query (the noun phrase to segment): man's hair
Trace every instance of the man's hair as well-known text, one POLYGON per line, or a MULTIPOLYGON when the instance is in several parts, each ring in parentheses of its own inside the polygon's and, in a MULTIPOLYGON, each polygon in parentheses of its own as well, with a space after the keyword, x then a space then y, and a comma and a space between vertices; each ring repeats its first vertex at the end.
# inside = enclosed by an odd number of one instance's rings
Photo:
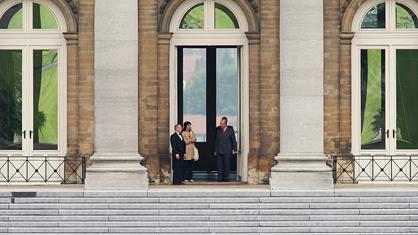
POLYGON ((174 129, 176 130, 177 125, 178 126, 182 127, 182 125, 180 124, 175 124, 174 129))
POLYGON ((226 117, 222 117, 223 118, 220 120, 224 120, 227 125, 228 122, 228 118, 226 117))

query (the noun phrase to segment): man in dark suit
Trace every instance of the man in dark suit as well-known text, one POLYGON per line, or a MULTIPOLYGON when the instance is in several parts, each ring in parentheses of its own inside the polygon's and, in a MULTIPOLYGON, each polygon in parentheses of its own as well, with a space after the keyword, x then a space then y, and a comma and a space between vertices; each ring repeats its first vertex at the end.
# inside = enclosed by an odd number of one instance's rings
POLYGON ((217 158, 218 182, 229 182, 229 173, 231 161, 232 156, 237 153, 237 143, 234 130, 232 126, 228 126, 228 119, 225 117, 223 117, 220 122, 220 125, 216 128, 215 151, 215 155, 217 158))
POLYGON ((186 155, 185 153, 186 151, 186 145, 181 134, 182 129, 182 125, 176 123, 175 128, 175 133, 172 134, 170 138, 171 145, 172 149, 172 158, 173 180, 173 184, 176 185, 182 184, 183 178, 183 161, 186 155))

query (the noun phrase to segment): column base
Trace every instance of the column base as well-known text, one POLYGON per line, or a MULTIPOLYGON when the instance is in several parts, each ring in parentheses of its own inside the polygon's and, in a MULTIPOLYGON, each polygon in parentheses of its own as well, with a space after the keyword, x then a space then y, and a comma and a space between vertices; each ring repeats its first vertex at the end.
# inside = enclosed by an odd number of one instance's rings
POLYGON ((85 186, 86 189, 99 189, 122 190, 129 190, 148 189, 148 181, 147 169, 139 163, 143 160, 143 157, 139 155, 113 154, 96 154, 91 157, 92 165, 87 168, 85 186))
POLYGON ((279 190, 332 190, 334 186, 332 178, 332 169, 326 165, 326 158, 324 155, 314 154, 280 154, 274 158, 278 162, 272 169, 270 183, 272 189, 279 190))

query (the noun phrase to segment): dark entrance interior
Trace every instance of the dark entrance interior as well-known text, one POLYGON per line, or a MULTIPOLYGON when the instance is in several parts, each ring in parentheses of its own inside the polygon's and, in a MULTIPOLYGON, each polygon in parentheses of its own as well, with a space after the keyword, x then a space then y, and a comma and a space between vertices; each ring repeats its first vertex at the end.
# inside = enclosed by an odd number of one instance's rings
MULTIPOLYGON (((240 94, 239 83, 240 85, 239 64, 240 48, 235 46, 195 46, 191 47, 178 47, 178 121, 181 123, 188 121, 192 122, 192 128, 197 137, 197 141, 196 146, 199 151, 199 161, 194 162, 194 181, 216 181, 216 158, 214 154, 215 131, 219 121, 222 116, 227 116, 229 120, 228 124, 233 126, 236 131, 237 139, 239 143, 239 100, 240 94)), ((233 158, 231 165, 230 181, 236 181, 237 159, 233 158)))

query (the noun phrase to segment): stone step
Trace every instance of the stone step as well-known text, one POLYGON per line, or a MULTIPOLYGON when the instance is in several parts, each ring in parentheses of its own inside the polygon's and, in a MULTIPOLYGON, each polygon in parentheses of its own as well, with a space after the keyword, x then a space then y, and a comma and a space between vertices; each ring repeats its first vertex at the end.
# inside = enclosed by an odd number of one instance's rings
MULTIPOLYGON (((180 200, 177 198, 130 198, 65 198, 43 197, 35 197, 31 198, 13 198, 14 204, 46 203, 65 203, 69 204, 74 203, 80 203, 101 204, 105 203, 110 204, 119 204, 128 203, 132 204, 137 203, 174 203, 178 204, 205 203, 328 203, 326 204, 335 203, 362 203, 366 204, 389 203, 409 203, 418 204, 418 197, 379 197, 375 198, 365 197, 244 197, 240 198, 228 197, 223 197, 183 198, 180 200)), ((0 205, 12 203, 10 198, 0 198, 0 205)))
POLYGON ((56 233, 81 234, 89 233, 106 234, 243 234, 337 234, 418 234, 418 191, 366 191, 362 190, 346 191, 285 191, 230 189, 203 190, 195 189, 163 189, 159 190, 137 191, 40 191, 33 193, 0 192, 0 233, 19 234, 23 233, 38 234, 56 233))

